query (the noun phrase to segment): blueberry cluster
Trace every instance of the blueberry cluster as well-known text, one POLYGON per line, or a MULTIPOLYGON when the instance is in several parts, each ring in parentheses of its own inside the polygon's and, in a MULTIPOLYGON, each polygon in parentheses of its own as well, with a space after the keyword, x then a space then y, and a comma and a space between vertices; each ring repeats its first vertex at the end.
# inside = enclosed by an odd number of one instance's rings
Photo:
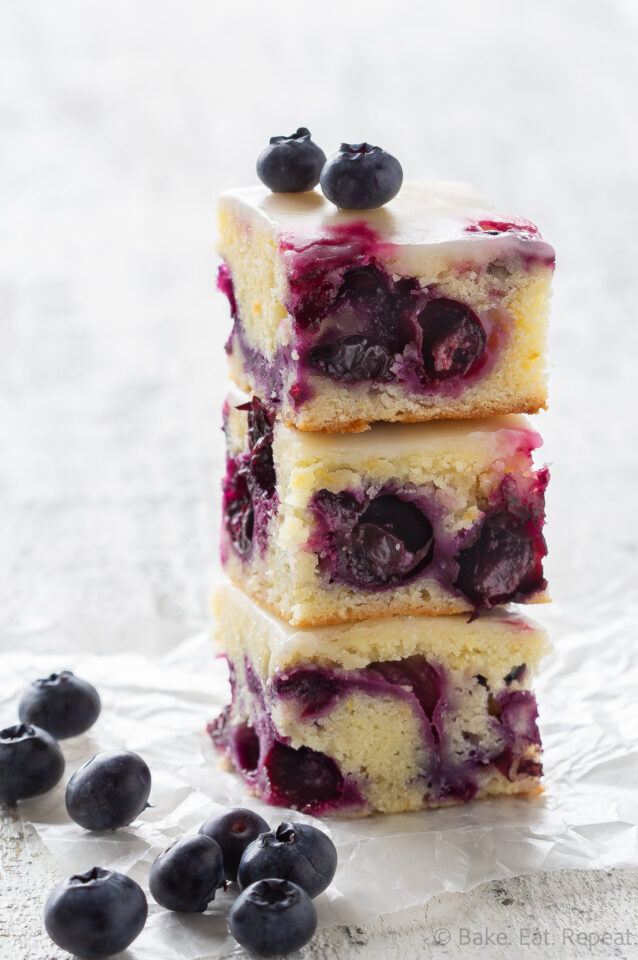
POLYGON ((272 137, 269 144, 257 158, 257 174, 264 184, 275 193, 295 193, 311 190, 319 183, 326 198, 340 208, 358 210, 378 208, 390 201, 398 193, 403 181, 402 167, 396 158, 381 148, 367 143, 342 143, 339 149, 327 159, 320 147, 312 141, 310 131, 302 126, 293 135, 272 137))
MULTIPOLYGON (((229 929, 238 942, 261 957, 281 956, 306 944, 314 934, 317 918, 312 899, 328 887, 336 871, 337 855, 331 840, 320 830, 305 824, 282 823, 272 832, 264 819, 250 809, 238 808, 204 821, 197 834, 177 840, 157 857, 150 870, 149 885, 153 898, 166 909, 181 912, 203 912, 226 883, 237 883, 241 892, 230 909, 229 929)), ((67 670, 33 682, 20 700, 19 723, 0 731, 0 803, 12 803, 48 792, 61 780, 66 763, 56 740, 81 734, 92 726, 101 711, 100 699, 94 687, 67 670)), ((96 866, 85 872, 68 877, 51 892, 45 907, 45 927, 52 940, 63 949, 89 960, 100 960, 126 949, 145 927, 148 909, 145 893, 135 881, 117 872, 96 866)), ((67 784, 65 799, 68 816, 89 831, 114 830, 129 824, 148 806, 152 775, 145 761, 134 752, 110 750, 93 756, 74 773, 67 784)), ((260 436, 264 427, 254 416, 253 431, 260 436)))
POLYGON ((64 758, 57 741, 79 735, 89 729, 96 721, 101 709, 100 699, 94 687, 67 670, 32 682, 21 698, 18 708, 19 723, 0 730, 0 803, 12 804, 48 792, 61 780, 65 766, 64 758))
POLYGON ((328 887, 336 871, 337 855, 331 840, 321 831, 309 825, 282 823, 272 832, 263 817, 248 809, 237 808, 205 821, 196 834, 177 841, 157 857, 150 871, 150 892, 162 907, 179 912, 204 912, 218 890, 229 882, 236 882, 241 892, 230 909, 228 922, 231 933, 240 944, 257 955, 266 957, 281 956, 306 944, 314 934, 317 918, 312 899, 328 887))

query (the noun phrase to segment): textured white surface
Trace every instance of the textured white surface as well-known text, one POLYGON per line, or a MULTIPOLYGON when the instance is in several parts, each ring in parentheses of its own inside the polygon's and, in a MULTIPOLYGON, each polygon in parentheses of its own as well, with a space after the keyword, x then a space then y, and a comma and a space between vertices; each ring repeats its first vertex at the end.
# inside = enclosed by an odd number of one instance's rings
MULTIPOLYGON (((637 142, 634 124, 638 11, 634 0, 542 0, 530 6, 498 0, 453 0, 446 4, 324 1, 319 9, 282 0, 228 4, 100 0, 0 2, 0 315, 1 558, 0 605, 3 622, 17 628, 61 621, 76 614, 130 622, 140 615, 200 624, 206 617, 208 588, 215 570, 224 335, 229 327, 224 303, 213 292, 214 197, 231 183, 251 182, 255 154, 267 137, 306 123, 328 151, 342 139, 380 142, 402 159, 407 177, 471 180, 503 207, 517 210, 537 222, 558 253, 551 342, 553 364, 550 413, 537 419, 554 472, 549 497, 550 579, 576 633, 595 611, 605 643, 605 620, 627 634, 627 656, 618 669, 635 670, 636 620, 616 617, 636 600, 638 572, 635 490, 638 450, 634 384, 638 345, 635 249, 637 142)), ((444 895, 408 918, 324 935, 305 956, 512 956, 512 945, 463 946, 458 931, 464 925, 510 933, 526 926, 555 933, 555 943, 525 947, 527 955, 542 957, 636 955, 636 871, 542 875, 487 886, 464 896, 444 895), (565 932, 621 931, 627 925, 635 936, 625 944, 564 941, 565 932), (453 931, 449 946, 432 945, 436 926, 453 931)), ((9 819, 3 826, 0 951, 11 960, 59 960, 40 928, 40 905, 56 871, 30 832, 9 819)), ((592 663, 572 684, 597 681, 592 663)))

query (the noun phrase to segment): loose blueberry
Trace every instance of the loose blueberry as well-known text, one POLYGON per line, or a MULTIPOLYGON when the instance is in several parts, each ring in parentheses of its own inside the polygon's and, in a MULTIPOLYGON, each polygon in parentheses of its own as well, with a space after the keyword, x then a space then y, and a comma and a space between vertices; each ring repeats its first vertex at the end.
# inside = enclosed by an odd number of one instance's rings
POLYGON ((528 593, 543 585, 539 559, 534 545, 534 531, 531 524, 515 519, 507 510, 500 510, 486 518, 475 543, 461 551, 458 558, 459 572, 454 585, 476 604, 489 606, 518 598, 519 592, 528 593))
POLYGON ((420 313, 418 319, 423 333, 422 352, 425 371, 428 376, 440 380, 467 374, 484 352, 486 344, 486 334, 478 318, 470 308, 460 302, 445 298, 438 298, 430 301, 420 313))
POLYGON ((312 367, 333 378, 348 383, 364 380, 384 380, 388 378, 392 361, 392 356, 386 347, 365 336, 357 335, 350 335, 331 342, 318 345, 312 348, 309 354, 309 362, 312 367))
POLYGON ((0 730, 0 803, 11 803, 39 795, 52 789, 62 777, 65 765, 64 757, 57 743, 49 733, 33 725, 23 723, 0 730))
POLYGON ((432 524, 415 504, 393 495, 381 495, 370 502, 354 529, 344 537, 342 561, 349 581, 363 586, 399 582, 424 568, 432 559, 434 544, 432 524))
POLYGON ((218 843, 212 837, 198 834, 184 839, 171 845, 156 858, 151 868, 149 882, 150 892, 157 903, 169 910, 180 912, 204 912, 211 901, 215 899, 215 893, 224 882, 224 868, 222 851, 218 843))
POLYGON ((379 147, 367 143, 353 144, 342 143, 339 150, 328 159, 321 172, 320 182, 322 190, 326 198, 341 208, 355 210, 377 208, 382 206, 393 198, 399 191, 403 181, 403 172, 398 160, 379 147))
POLYGON ((99 960, 119 953, 127 948, 141 932, 146 921, 148 908, 146 898, 140 886, 130 878, 119 873, 98 867, 94 867, 87 872, 69 877, 57 886, 50 895, 45 906, 44 918, 47 934, 62 949, 87 960, 99 960))
POLYGON ((207 820, 200 827, 198 833, 210 837, 218 843, 222 851, 225 877, 226 881, 235 881, 240 860, 247 846, 261 834, 269 831, 269 825, 264 819, 253 811, 245 808, 235 808, 224 814, 207 820))
POLYGON ((270 143, 258 157, 256 170, 260 179, 272 192, 293 193, 311 190, 317 185, 326 156, 319 146, 312 141, 310 130, 301 126, 295 133, 289 136, 277 136, 270 138, 270 143))
POLYGON ((256 955, 264 957, 275 957, 287 954, 300 948, 310 941, 316 929, 317 919, 315 907, 306 892, 298 886, 286 880, 270 878, 258 881, 243 891, 231 907, 228 920, 230 932, 240 945, 256 955))
POLYGON ((334 845, 327 835, 311 825, 296 823, 282 822, 275 830, 261 835, 248 846, 241 859, 238 871, 238 882, 242 890, 258 880, 274 877, 290 881, 304 889, 312 899, 328 887, 334 876, 337 865, 337 853, 334 845))
POLYGON ((146 808, 151 786, 151 773, 145 761, 138 755, 131 752, 114 750, 95 755, 74 773, 67 786, 65 798, 67 811, 72 819, 87 830, 114 830, 130 823, 146 808))
POLYGON ((19 717, 22 722, 33 724, 45 730, 58 740, 76 736, 88 730, 98 718, 101 707, 99 695, 92 685, 74 675, 71 671, 63 670, 58 674, 54 673, 44 679, 35 680, 23 695, 18 708, 19 717))

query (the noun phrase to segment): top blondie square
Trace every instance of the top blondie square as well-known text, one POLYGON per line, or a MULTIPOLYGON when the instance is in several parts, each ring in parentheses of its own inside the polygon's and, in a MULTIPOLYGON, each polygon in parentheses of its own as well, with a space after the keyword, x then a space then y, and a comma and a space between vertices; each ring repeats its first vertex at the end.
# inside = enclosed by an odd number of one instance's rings
POLYGON ((499 211, 468 184, 449 182, 406 182, 393 200, 374 210, 339 210, 316 190, 290 194, 272 193, 261 184, 222 193, 218 207, 220 268, 219 287, 228 297, 234 324, 227 346, 232 378, 243 389, 258 394, 285 424, 306 431, 344 432, 365 430, 373 421, 403 422, 535 412, 546 406, 546 330, 555 252, 529 220, 499 211))

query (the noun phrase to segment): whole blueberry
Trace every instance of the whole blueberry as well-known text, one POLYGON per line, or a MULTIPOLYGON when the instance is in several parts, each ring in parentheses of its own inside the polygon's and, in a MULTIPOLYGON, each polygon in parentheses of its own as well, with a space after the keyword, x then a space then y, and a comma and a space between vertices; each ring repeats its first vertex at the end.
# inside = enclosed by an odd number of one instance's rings
POLYGON ((290 881, 304 889, 312 899, 327 888, 334 876, 337 864, 337 853, 334 845, 327 835, 313 826, 299 823, 282 822, 275 830, 262 835, 248 846, 241 859, 238 871, 238 884, 243 889, 258 880, 275 877, 290 881))
POLYGON ((223 856, 225 877, 226 881, 235 881, 240 860, 247 846, 261 834, 269 831, 269 824, 260 816, 247 808, 235 808, 219 816, 207 820, 200 827, 198 832, 215 840, 220 846, 223 856))
POLYGON ((71 876, 58 885, 51 893, 45 906, 44 918, 47 934, 62 949, 87 960, 98 960, 120 952, 127 948, 143 929, 147 915, 147 901, 141 887, 130 878, 119 873, 98 867, 94 867, 85 873, 71 876))
POLYGON ((146 807, 151 785, 151 773, 145 761, 136 753, 112 750, 95 755, 75 772, 68 783, 65 796, 66 808, 71 818, 87 830, 113 830, 131 823, 146 807))
POLYGON ((65 765, 64 757, 57 743, 50 734, 34 725, 22 723, 0 730, 0 803, 11 803, 39 795, 52 789, 62 777, 65 765))
POLYGON ((231 933, 241 946, 261 957, 278 957, 298 949, 310 941, 315 931, 317 922, 316 911, 311 899, 301 887, 287 880, 270 878, 255 882, 241 893, 230 909, 228 924, 231 933))
POLYGON ((310 130, 301 126, 295 133, 288 136, 277 136, 270 138, 269 144, 259 155, 256 167, 259 178, 272 192, 289 193, 308 191, 315 187, 319 181, 322 168, 326 161, 326 156, 319 146, 312 141, 310 130))
POLYGON ((356 210, 378 208, 391 200, 400 190, 403 180, 402 167, 397 159, 379 147, 367 143, 353 144, 342 143, 339 150, 329 158, 323 167, 320 178, 321 188, 326 198, 341 208, 356 210))
POLYGON ((360 517, 354 529, 343 537, 340 565, 347 581, 359 585, 387 583, 397 583, 414 575, 426 567, 432 560, 434 548, 433 528, 429 520, 416 504, 394 495, 386 494, 374 498, 360 517))
POLYGON ((217 842, 208 836, 197 835, 186 838, 171 845, 156 858, 151 868, 149 882, 150 891, 155 900, 167 909, 179 912, 204 912, 211 901, 215 899, 215 894, 218 888, 223 885, 224 875, 222 851, 217 842))
POLYGON ((418 320, 422 330, 422 353, 425 371, 428 376, 439 380, 467 374, 484 352, 487 341, 485 331, 476 314, 466 304, 447 298, 436 298, 428 303, 419 315, 418 320))
POLYGON ((33 681, 22 697, 18 709, 20 721, 34 724, 47 731, 58 740, 76 736, 88 730, 98 718, 101 707, 99 695, 92 685, 74 675, 71 671, 65 670, 55 673, 46 678, 33 681))

